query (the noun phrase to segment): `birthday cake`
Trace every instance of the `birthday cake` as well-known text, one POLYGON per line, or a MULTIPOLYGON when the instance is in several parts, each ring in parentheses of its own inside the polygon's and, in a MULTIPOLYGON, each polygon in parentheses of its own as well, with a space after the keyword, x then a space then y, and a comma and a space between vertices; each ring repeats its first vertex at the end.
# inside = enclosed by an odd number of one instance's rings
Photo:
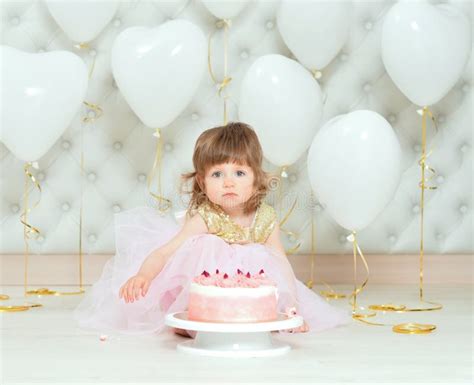
POLYGON ((266 277, 263 270, 253 276, 249 272, 245 274, 240 270, 232 276, 226 273, 221 273, 217 269, 214 275, 206 271, 193 279, 190 287, 188 309, 188 319, 197 321, 230 323, 263 322, 277 319, 277 303, 278 297, 276 285, 266 277))

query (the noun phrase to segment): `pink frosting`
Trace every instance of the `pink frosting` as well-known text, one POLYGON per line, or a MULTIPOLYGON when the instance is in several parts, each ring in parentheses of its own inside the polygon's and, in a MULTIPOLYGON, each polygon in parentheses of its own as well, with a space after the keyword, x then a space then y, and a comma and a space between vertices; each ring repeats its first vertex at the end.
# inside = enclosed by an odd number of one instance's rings
POLYGON ((204 272, 200 275, 193 278, 193 282, 205 286, 214 286, 228 288, 235 288, 239 287, 248 288, 254 288, 262 286, 277 286, 274 282, 267 278, 264 273, 259 273, 252 275, 246 274, 236 273, 232 275, 221 272, 217 273, 210 273, 204 272))

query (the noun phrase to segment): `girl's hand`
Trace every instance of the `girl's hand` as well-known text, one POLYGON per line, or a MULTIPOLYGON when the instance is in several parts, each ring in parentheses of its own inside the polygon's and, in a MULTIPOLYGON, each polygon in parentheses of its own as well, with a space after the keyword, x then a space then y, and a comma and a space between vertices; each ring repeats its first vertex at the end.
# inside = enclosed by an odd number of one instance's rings
POLYGON ((124 298, 126 303, 132 302, 132 304, 135 300, 139 300, 140 296, 144 297, 148 291, 151 281, 149 278, 141 274, 137 274, 129 279, 120 289, 119 294, 119 298, 124 298))

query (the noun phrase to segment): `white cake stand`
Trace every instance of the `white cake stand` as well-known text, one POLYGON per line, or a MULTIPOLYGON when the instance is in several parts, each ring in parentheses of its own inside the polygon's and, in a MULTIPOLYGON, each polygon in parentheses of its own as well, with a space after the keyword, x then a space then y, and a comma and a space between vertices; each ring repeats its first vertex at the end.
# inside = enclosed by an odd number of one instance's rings
POLYGON ((197 355, 228 357, 264 357, 280 355, 286 353, 291 349, 290 345, 272 340, 271 331, 290 329, 303 325, 303 319, 300 315, 289 318, 286 314, 279 314, 277 320, 268 322, 248 323, 221 323, 203 322, 188 320, 188 312, 177 312, 166 315, 165 323, 169 326, 189 330, 196 331, 197 333, 194 339, 181 343, 177 345, 177 350, 197 355))

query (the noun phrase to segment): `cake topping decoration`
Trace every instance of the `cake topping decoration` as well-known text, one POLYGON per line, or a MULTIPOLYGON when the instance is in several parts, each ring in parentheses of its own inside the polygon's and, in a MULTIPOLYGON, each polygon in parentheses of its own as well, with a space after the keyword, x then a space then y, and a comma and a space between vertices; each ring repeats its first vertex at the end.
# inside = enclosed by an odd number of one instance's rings
POLYGON ((208 286, 228 287, 229 288, 235 287, 250 288, 264 286, 277 286, 274 282, 263 274, 253 274, 248 271, 245 275, 239 268, 233 276, 226 273, 222 274, 216 273, 209 274, 205 269, 201 274, 193 279, 193 282, 203 285, 208 286))
POLYGON ((219 274, 219 270, 217 268, 216 270, 216 274, 219 274))

